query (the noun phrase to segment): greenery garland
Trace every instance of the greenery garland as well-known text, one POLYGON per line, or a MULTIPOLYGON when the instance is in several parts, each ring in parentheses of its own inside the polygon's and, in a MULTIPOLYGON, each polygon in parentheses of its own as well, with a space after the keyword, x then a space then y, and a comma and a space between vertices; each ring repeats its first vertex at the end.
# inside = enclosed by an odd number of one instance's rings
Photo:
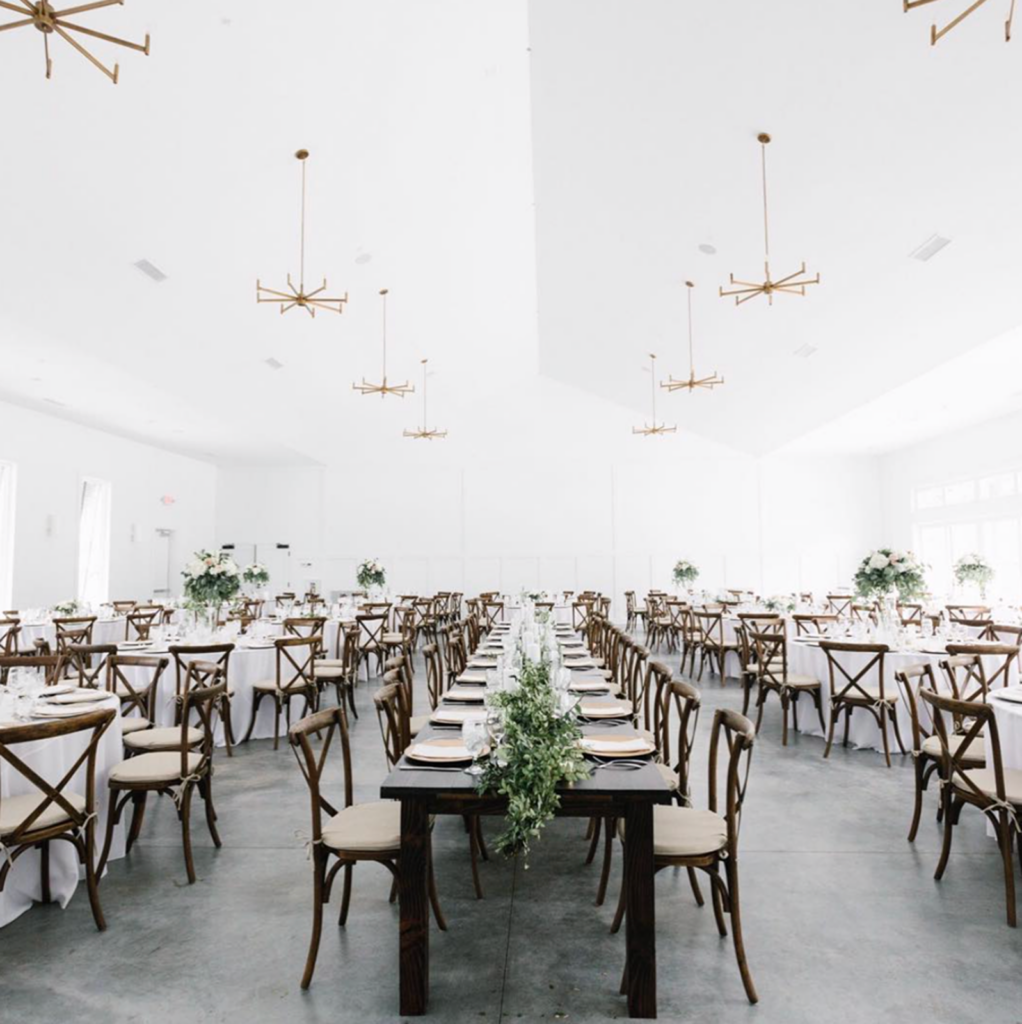
POLYGON ((539 837, 542 829, 554 816, 561 803, 557 788, 563 782, 573 782, 589 777, 590 771, 579 743, 582 734, 573 710, 565 714, 560 708, 558 696, 551 687, 549 669, 545 662, 535 663, 526 659, 523 663, 517 689, 498 692, 490 704, 502 710, 504 717, 504 738, 499 748, 492 753, 476 785, 481 793, 508 797, 504 831, 495 840, 495 848, 507 857, 528 856, 531 841, 539 837))
POLYGON ((695 581, 699 575, 699 571, 697 567, 689 561, 683 560, 679 560, 675 565, 672 573, 673 579, 676 584, 687 585, 695 581))

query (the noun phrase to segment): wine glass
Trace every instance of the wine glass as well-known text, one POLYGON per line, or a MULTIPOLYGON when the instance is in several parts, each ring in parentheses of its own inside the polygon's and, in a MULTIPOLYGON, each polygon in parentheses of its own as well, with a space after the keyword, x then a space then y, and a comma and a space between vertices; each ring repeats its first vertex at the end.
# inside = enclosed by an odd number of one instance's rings
POLYGON ((467 719, 462 726, 462 738, 464 745, 473 758, 473 764, 465 771, 471 775, 477 776, 482 774, 484 770, 478 763, 479 757, 487 745, 487 722, 476 719, 467 719))

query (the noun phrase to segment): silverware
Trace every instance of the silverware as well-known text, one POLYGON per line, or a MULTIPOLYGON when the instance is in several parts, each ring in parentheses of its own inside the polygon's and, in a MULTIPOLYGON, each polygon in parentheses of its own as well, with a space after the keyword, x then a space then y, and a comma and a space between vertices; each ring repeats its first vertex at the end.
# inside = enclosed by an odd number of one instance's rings
POLYGON ((406 765, 399 765, 396 770, 403 771, 432 772, 459 773, 466 770, 461 767, 453 767, 406 765))

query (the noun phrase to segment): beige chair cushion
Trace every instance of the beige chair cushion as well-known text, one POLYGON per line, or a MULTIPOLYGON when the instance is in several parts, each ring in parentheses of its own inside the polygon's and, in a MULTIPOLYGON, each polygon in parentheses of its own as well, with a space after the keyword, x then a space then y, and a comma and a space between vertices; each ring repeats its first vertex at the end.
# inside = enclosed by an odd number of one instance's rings
POLYGON ((715 812, 675 806, 657 805, 654 809, 654 856, 678 857, 693 856, 717 852, 725 847, 727 839, 727 828, 725 820, 715 812))
MULTIPOLYGON (((965 775, 987 796, 996 799, 996 791, 995 778, 993 769, 978 768, 965 771, 965 775)), ((1022 770, 1018 769, 1003 769, 1006 798, 1011 803, 1018 806, 1022 806, 1022 770)))
POLYGON ((820 688, 820 682, 816 677, 789 673, 785 679, 779 673, 776 677, 779 683, 785 683, 789 688, 810 690, 820 688))
POLYGON ((315 667, 317 670, 321 668, 343 668, 345 664, 343 659, 323 658, 325 659, 320 659, 315 662, 315 667))
MULTIPOLYGON (((978 737, 970 744, 964 759, 966 763, 974 763, 985 766, 986 762, 986 756, 985 743, 982 737, 978 737)), ((932 758, 939 759, 942 754, 939 738, 933 734, 922 743, 922 751, 932 758)), ((953 735, 949 737, 949 745, 954 752, 960 747, 964 737, 953 735)))
POLYGON ((401 828, 400 804, 395 801, 379 801, 354 805, 341 811, 325 824, 322 835, 324 845, 332 849, 359 852, 392 852, 397 854, 400 848, 401 828))
POLYGON ((382 639, 383 643, 396 645, 404 642, 405 638, 403 634, 389 632, 382 635, 382 639))
MULTIPOLYGON (((181 740, 181 727, 168 727, 148 729, 131 733, 124 737, 124 745, 130 749, 146 751, 179 749, 181 740)), ((199 728, 189 727, 187 733, 187 742, 189 746, 194 746, 202 742, 204 734, 199 728)))
MULTIPOLYGON (((858 684, 858 686, 849 688, 847 694, 840 700, 865 702, 867 700, 874 702, 880 699, 879 687, 858 684), (863 697, 863 690, 869 697, 863 697)), ((893 688, 886 688, 884 695, 887 701, 897 701, 899 695, 893 688)), ((833 696, 840 696, 841 685, 839 685, 833 696)))
POLYGON ((253 684, 253 689, 268 692, 288 692, 301 693, 306 689, 300 679, 291 686, 289 679, 285 678, 285 686, 279 689, 275 679, 265 680, 260 680, 253 684))
MULTIPOLYGON (((11 797, 5 796, 0 802, 0 837, 11 834, 46 798, 43 794, 30 793, 11 797)), ((65 811, 59 804, 51 803, 31 825, 33 831, 48 828, 69 820, 65 811)), ((86 805, 84 797, 71 791, 64 791, 62 795, 77 811, 83 811, 86 805)))
MULTIPOLYGON (((113 768, 109 776, 111 782, 134 783, 155 783, 162 782, 171 783, 181 778, 181 754, 176 752, 151 752, 138 755, 121 762, 113 768)), ((201 762, 201 755, 197 753, 188 753, 188 772, 194 771, 201 762)))
POLYGON ((122 717, 122 733, 126 735, 142 729, 147 729, 150 725, 150 720, 133 715, 129 717, 122 717))
POLYGON ((344 669, 339 666, 327 666, 320 662, 315 662, 314 671, 315 678, 328 681, 344 678, 344 669))

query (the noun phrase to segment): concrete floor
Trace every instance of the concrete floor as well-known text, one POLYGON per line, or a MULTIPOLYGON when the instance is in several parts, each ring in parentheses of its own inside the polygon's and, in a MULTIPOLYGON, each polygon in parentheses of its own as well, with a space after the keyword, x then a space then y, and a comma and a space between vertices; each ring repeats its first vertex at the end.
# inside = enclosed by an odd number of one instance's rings
MULTIPOLYGON (((1000 862, 977 814, 965 812, 947 875, 939 885, 931 879, 940 841, 930 794, 918 842, 906 843, 913 779, 906 763, 887 770, 877 753, 837 749, 825 763, 820 740, 796 736, 787 749, 781 747, 779 707, 769 707, 754 756, 741 843, 741 871, 747 951, 760 995, 758 1007, 746 1003, 730 941, 718 939, 711 910, 695 906, 684 873, 658 876, 659 1018, 666 1021, 847 1022, 890 1020, 996 1024, 1022 1023, 1022 934, 1006 927, 1000 862)), ((66 909, 38 905, 0 933, 0 1022, 50 1022, 349 1021, 365 1024, 397 1021, 397 907, 388 904, 389 874, 373 865, 357 868, 351 917, 344 931, 335 927, 339 892, 331 904, 312 989, 299 989, 310 930, 311 872, 295 830, 308 830, 309 801, 291 751, 261 740, 241 748, 232 760, 218 752, 216 786, 223 850, 214 850, 199 818, 195 828, 198 883, 187 886, 173 806, 166 799, 150 810, 142 838, 129 858, 113 864, 101 890, 109 931, 96 933, 83 890, 66 909)), ((626 1020, 625 1002, 617 993, 625 942, 608 932, 618 889, 619 850, 607 906, 593 906, 599 866, 585 867, 581 822, 561 819, 548 828, 527 869, 495 859, 482 867, 486 900, 473 899, 465 837, 456 819, 440 819, 435 840, 437 877, 450 931, 432 934, 431 1017, 446 1022, 626 1020)), ((353 735, 358 799, 375 799, 386 764, 368 690, 363 683, 353 735)), ((696 806, 704 805, 707 736, 714 706, 741 707, 738 687, 707 679, 696 753, 696 806)))

